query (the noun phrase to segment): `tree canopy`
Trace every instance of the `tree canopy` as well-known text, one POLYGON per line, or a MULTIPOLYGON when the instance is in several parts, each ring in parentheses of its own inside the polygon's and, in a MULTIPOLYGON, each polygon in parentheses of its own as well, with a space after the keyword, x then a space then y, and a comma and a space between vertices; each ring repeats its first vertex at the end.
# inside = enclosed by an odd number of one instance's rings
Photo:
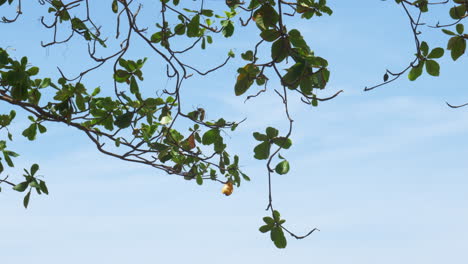
MULTIPOLYGON (((306 42, 300 28, 288 27, 297 20, 314 20, 334 13, 325 0, 297 0, 293 1, 259 0, 246 1, 226 0, 222 8, 207 0, 186 1, 172 0, 157 0, 157 12, 148 8, 144 1, 109 0, 108 10, 98 10, 92 1, 84 0, 67 1, 55 0, 40 0, 35 3, 24 3, 20 0, 0 0, 3 28, 29 14, 22 12, 22 5, 38 5, 43 12, 39 22, 50 31, 52 37, 41 42, 44 48, 68 43, 87 46, 85 56, 94 64, 73 75, 66 74, 66 69, 59 67, 56 76, 41 76, 40 64, 0 46, 0 104, 27 111, 30 124, 21 131, 10 131, 9 127, 16 116, 16 110, 0 113, 0 150, 4 154, 0 160, 0 175, 6 166, 14 167, 13 158, 20 156, 8 146, 19 133, 31 141, 47 131, 47 124, 60 123, 84 133, 100 152, 124 161, 138 163, 201 185, 209 180, 222 185, 222 193, 229 196, 245 181, 251 178, 241 170, 242 158, 230 151, 225 139, 241 125, 244 120, 227 120, 223 117, 207 119, 208 114, 203 107, 189 108, 190 98, 184 97, 183 92, 191 78, 200 77, 209 82, 211 74, 231 64, 236 56, 243 60, 232 83, 233 95, 245 100, 253 100, 274 85, 274 95, 279 98, 286 117, 287 129, 283 131, 272 126, 252 134, 256 145, 252 151, 254 158, 265 163, 268 180, 267 205, 268 215, 264 217, 260 232, 269 234, 276 247, 283 248, 287 245, 285 233, 299 240, 311 235, 317 228, 301 236, 289 230, 278 210, 274 207, 272 187, 274 176, 288 174, 291 165, 287 158, 287 150, 293 146, 292 139, 294 122, 289 110, 291 104, 302 103, 315 107, 340 95, 342 90, 329 92, 325 90, 331 77, 328 62, 306 42), (222 38, 242 39, 242 28, 255 28, 258 39, 247 39, 248 46, 238 54, 228 49, 216 65, 192 65, 189 56, 208 56, 222 38), (110 86, 96 87, 87 81, 87 76, 106 67, 112 68, 103 78, 108 78, 110 86), (147 74, 164 74, 168 80, 166 87, 155 87, 143 82, 147 74), (112 14, 113 20, 101 25, 96 23, 96 19, 103 11, 112 14), (162 73, 144 67, 149 62, 159 63, 162 73), (134 49, 143 50, 147 56, 135 58, 131 54, 134 49), (329 95, 322 97, 317 94, 322 90, 329 95), (299 96, 300 102, 290 100, 299 96)), ((404 76, 413 81, 424 73, 434 76, 440 76, 439 59, 448 54, 454 62, 465 54, 467 37, 463 23, 468 11, 468 0, 449 0, 440 2, 395 0, 395 4, 406 13, 414 40, 415 52, 399 70, 385 70, 382 83, 363 88, 368 91, 393 82, 404 76), (434 6, 446 7, 448 15, 435 25, 427 24, 423 18, 430 15, 434 6), (447 43, 444 47, 435 47, 423 39, 426 30, 438 30, 447 43)), ((48 194, 49 190, 43 178, 38 177, 39 165, 34 164, 24 171, 24 178, 4 176, 0 181, 0 185, 10 185, 15 191, 27 193, 23 199, 24 207, 28 206, 32 191, 48 194)), ((448 105, 455 108, 465 105, 448 105)))

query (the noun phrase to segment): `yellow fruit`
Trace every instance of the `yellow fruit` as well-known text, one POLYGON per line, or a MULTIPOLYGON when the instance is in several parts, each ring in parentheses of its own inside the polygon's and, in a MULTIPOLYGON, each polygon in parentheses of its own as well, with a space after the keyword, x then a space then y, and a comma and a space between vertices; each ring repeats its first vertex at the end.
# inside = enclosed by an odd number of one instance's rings
POLYGON ((233 191, 233 184, 231 182, 227 182, 223 187, 222 190, 222 194, 225 194, 227 196, 231 195, 233 191))

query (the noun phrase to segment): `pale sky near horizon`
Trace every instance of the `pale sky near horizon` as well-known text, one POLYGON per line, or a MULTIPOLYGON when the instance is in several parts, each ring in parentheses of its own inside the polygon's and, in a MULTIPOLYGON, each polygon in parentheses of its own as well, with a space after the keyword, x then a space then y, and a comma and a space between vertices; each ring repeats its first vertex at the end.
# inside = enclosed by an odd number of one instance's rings
MULTIPOLYGON (((47 263, 54 264, 111 263, 115 264, 138 263, 261 263, 380 264, 446 263, 463 264, 468 262, 468 162, 468 108, 455 110, 447 107, 445 101, 460 104, 468 101, 468 92, 463 81, 467 70, 466 55, 455 63, 447 55, 442 59, 441 76, 436 79, 425 74, 415 82, 402 79, 371 92, 362 92, 363 88, 380 81, 386 68, 398 70, 406 65, 414 52, 409 26, 403 12, 392 2, 366 0, 345 2, 329 1, 334 12, 332 16, 296 23, 315 53, 329 60, 332 76, 328 88, 319 94, 327 96, 343 88, 346 93, 313 109, 297 101, 290 107, 296 126, 292 139, 295 145, 283 154, 291 161, 291 171, 286 175, 274 175, 274 196, 276 207, 287 220, 288 227, 299 234, 317 226, 321 231, 300 242, 288 236, 288 248, 277 250, 266 235, 258 232, 267 202, 267 184, 264 162, 253 160, 253 131, 261 131, 269 125, 284 128, 286 122, 277 97, 270 93, 244 104, 245 97, 235 97, 233 91, 236 63, 227 66, 227 71, 211 76, 209 80, 193 79, 186 91, 192 107, 204 106, 212 119, 225 115, 237 121, 249 117, 229 139, 231 152, 240 154, 243 168, 252 179, 228 197, 221 195, 219 184, 207 182, 202 186, 134 164, 125 163, 99 153, 85 136, 62 125, 50 124, 48 132, 32 143, 18 135, 10 147, 22 155, 16 159, 16 172, 33 163, 39 163, 50 190, 50 196, 33 196, 27 211, 22 206, 22 195, 2 186, 0 197, 0 264, 47 263)), ((38 43, 41 38, 47 40, 50 32, 42 36, 37 18, 39 14, 25 3, 25 16, 15 25, 0 24, 1 47, 11 47, 12 56, 29 55, 31 63, 43 67, 40 73, 57 76, 55 65, 63 65, 74 73, 82 63, 72 44, 43 50, 38 43)), ((213 47, 213 53, 203 52, 203 61, 217 61, 233 46, 239 54, 249 42, 252 31, 240 38, 221 42, 213 47)), ((444 46, 447 39, 442 33, 424 33, 429 42, 444 46)), ((18 134, 29 124, 19 117, 11 127, 18 134)), ((148 76, 147 82, 161 85, 167 81, 148 76)), ((0 102, 0 114, 9 111, 11 106, 0 102)), ((97 86, 103 81, 94 76, 88 81, 97 86)), ((102 24, 108 17, 104 16, 98 19, 102 24)))

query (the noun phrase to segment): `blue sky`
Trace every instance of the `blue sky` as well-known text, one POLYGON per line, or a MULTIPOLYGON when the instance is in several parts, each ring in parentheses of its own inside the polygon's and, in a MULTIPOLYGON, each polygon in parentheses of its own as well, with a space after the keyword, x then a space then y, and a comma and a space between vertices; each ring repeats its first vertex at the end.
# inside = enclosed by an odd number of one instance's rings
MULTIPOLYGON (((329 60, 332 78, 328 88, 321 95, 329 95, 341 89, 346 91, 341 96, 316 108, 311 108, 296 101, 290 108, 296 125, 293 137, 294 147, 283 154, 291 161, 291 173, 282 176, 274 175, 274 197, 276 206, 287 220, 288 227, 302 234, 315 226, 321 230, 305 240, 288 239, 288 249, 277 250, 267 236, 258 232, 267 202, 267 181, 263 162, 253 160, 254 140, 250 134, 272 125, 283 129, 286 123, 277 98, 271 93, 244 104, 244 98, 234 96, 233 87, 238 60, 227 66, 227 70, 205 79, 192 79, 184 92, 189 100, 187 108, 203 106, 212 118, 227 116, 237 120, 249 118, 230 139, 231 152, 241 154, 243 168, 253 179, 229 197, 221 196, 219 184, 208 183, 201 186, 134 164, 125 163, 99 154, 85 136, 64 126, 51 125, 47 134, 41 136, 32 144, 18 135, 10 146, 21 154, 11 174, 32 163, 39 163, 50 190, 50 196, 34 196, 27 211, 22 207, 20 194, 6 190, 0 194, 0 263, 139 263, 211 263, 219 260, 225 263, 279 263, 304 261, 323 264, 466 263, 468 248, 468 185, 466 159, 468 155, 468 113, 466 109, 451 110, 443 102, 462 103, 468 101, 468 92, 462 80, 467 68, 465 57, 454 63, 444 57, 439 79, 424 75, 414 83, 405 78, 371 92, 362 92, 363 87, 379 82, 386 68, 397 69, 406 65, 414 52, 411 34, 404 13, 392 2, 364 0, 342 3, 332 0, 333 16, 293 25, 301 30, 315 52, 329 60)), ((0 46, 16 48, 11 53, 19 57, 27 54, 33 64, 40 65, 43 75, 56 74, 55 65, 62 65, 72 73, 85 62, 72 44, 50 49, 40 49, 39 39, 47 39, 37 21, 38 13, 26 6, 25 15, 16 25, 0 25, 1 35, 10 37, 0 39, 0 46)), ((218 61, 231 48, 242 52, 255 32, 244 32, 241 38, 219 42, 212 53, 189 59, 194 63, 218 61)), ((158 78, 158 65, 149 63, 147 71, 153 70, 145 82, 149 88, 168 81, 158 78)), ((445 36, 428 32, 422 38, 445 47, 445 36)), ((11 128, 19 134, 28 123, 18 118, 11 128)), ((91 76, 91 86, 107 85, 101 76, 91 76)), ((10 106, 0 102, 0 112, 10 111, 10 106)), ((98 23, 110 18, 103 15, 98 23)), ((221 3, 207 2, 214 6, 221 3)))

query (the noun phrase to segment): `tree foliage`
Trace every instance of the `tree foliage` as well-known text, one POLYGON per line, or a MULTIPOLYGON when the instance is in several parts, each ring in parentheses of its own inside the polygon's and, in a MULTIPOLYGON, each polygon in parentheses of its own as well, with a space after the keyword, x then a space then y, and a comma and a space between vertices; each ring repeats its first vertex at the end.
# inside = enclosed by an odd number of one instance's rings
MULTIPOLYGON (((317 97, 317 91, 325 89, 330 78, 327 60, 314 53, 299 29, 291 28, 286 24, 296 20, 312 20, 324 15, 332 15, 332 10, 325 0, 253 0, 247 1, 227 0, 223 9, 211 8, 208 1, 159 0, 158 16, 151 17, 152 27, 137 19, 144 10, 143 1, 109 0, 109 9, 113 12, 115 20, 104 25, 96 25, 93 16, 93 3, 87 0, 39 0, 38 4, 46 7, 47 11, 40 20, 43 26, 53 32, 53 38, 41 46, 46 47, 62 44, 76 38, 87 44, 89 57, 95 64, 74 76, 66 76, 60 68, 57 76, 41 76, 39 67, 26 56, 16 60, 5 47, 0 47, 0 102, 28 111, 30 124, 21 134, 33 142, 39 134, 47 133, 47 125, 52 122, 64 124, 85 134, 100 152, 125 161, 139 163, 195 182, 200 185, 209 180, 223 184, 222 194, 229 195, 244 181, 251 180, 240 168, 240 156, 230 153, 225 140, 226 132, 234 131, 243 121, 227 121, 222 117, 207 121, 205 109, 186 110, 187 99, 180 95, 186 80, 195 75, 206 76, 228 64, 236 54, 226 50, 226 57, 206 71, 187 63, 184 56, 199 53, 201 49, 209 49, 218 38, 235 38, 240 27, 252 27, 258 32, 258 39, 250 41, 251 46, 239 54, 245 62, 237 69, 237 77, 233 82, 233 94, 251 99, 266 91, 270 81, 282 88, 273 90, 282 102, 288 127, 285 132, 273 127, 252 134, 257 143, 253 150, 253 158, 266 162, 266 172, 268 179, 268 216, 264 217, 260 232, 269 234, 276 247, 283 248, 287 245, 285 233, 301 240, 313 233, 316 227, 302 237, 290 231, 273 204, 272 185, 273 175, 288 174, 291 164, 281 153, 292 147, 293 120, 289 112, 289 95, 298 93, 303 103, 316 107, 321 102, 333 99, 343 91, 338 91, 325 98, 317 97), (158 96, 148 96, 146 92, 149 88, 142 85, 145 75, 145 62, 159 60, 166 68, 166 76, 174 81, 171 89, 158 89, 158 96), (88 74, 107 64, 112 65, 114 71, 108 75, 114 86, 104 92, 86 83, 88 74), (127 55, 135 39, 143 41, 148 57, 134 58, 127 55), (115 28, 115 36, 107 35, 102 28, 115 28), (61 39, 56 31, 65 31, 69 34, 61 39), (190 44, 182 49, 178 45, 182 40, 190 44), (257 86, 261 89, 253 93, 252 86, 257 86), (177 124, 190 124, 188 128, 177 124)), ((414 37, 415 55, 408 65, 398 72, 387 70, 381 83, 364 89, 368 91, 392 82, 405 75, 413 81, 426 72, 432 76, 439 76, 440 68, 438 60, 448 52, 453 60, 458 60, 465 53, 468 36, 465 32, 463 22, 467 16, 468 0, 458 0, 436 2, 395 0, 395 4, 406 12, 414 37), (432 5, 451 6, 447 9, 452 20, 434 25, 428 25, 423 22, 424 16, 430 13, 432 5), (447 39, 447 47, 433 47, 421 38, 423 30, 440 30, 447 39)), ((28 192, 24 198, 24 207, 28 206, 32 189, 39 193, 49 194, 45 181, 37 177, 38 165, 34 164, 24 175, 24 181, 17 183, 10 182, 7 175, 0 183, 11 185, 15 191, 28 192)), ((10 113, 0 113, 0 130, 5 132, 5 140, 0 140, 0 150, 4 154, 0 161, 0 174, 6 166, 14 167, 12 160, 19 154, 7 149, 7 142, 19 133, 7 129, 16 115, 13 109, 10 113)), ((21 18, 23 4, 34 5, 17 0, 0 0, 1 11, 6 14, 2 19, 5 24, 12 23, 21 18)))

